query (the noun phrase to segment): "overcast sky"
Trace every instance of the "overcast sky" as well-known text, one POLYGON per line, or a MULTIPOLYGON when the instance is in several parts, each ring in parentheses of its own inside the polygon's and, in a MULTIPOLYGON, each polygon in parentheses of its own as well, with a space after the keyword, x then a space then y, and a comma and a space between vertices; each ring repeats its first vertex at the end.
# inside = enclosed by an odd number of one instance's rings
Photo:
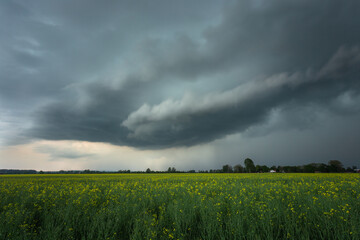
POLYGON ((225 164, 236 165, 249 156, 256 164, 277 165, 301 165, 314 162, 326 163, 334 158, 341 161, 347 166, 360 165, 360 0, 255 0, 225 1, 215 0, 183 1, 153 0, 99 1, 95 0, 23 1, 0 1, 0 168, 18 168, 44 170, 79 169, 116 170, 122 169, 143 170, 149 167, 155 170, 165 170, 170 166, 180 170, 220 168, 225 164))

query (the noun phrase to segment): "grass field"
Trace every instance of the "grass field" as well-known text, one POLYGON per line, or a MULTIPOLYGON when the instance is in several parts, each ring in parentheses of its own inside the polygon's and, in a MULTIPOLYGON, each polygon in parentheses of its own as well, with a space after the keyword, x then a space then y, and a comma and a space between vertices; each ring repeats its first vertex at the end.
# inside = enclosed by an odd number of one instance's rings
POLYGON ((0 176, 0 239, 202 239, 206 240, 215 239, 360 239, 360 174, 114 174, 110 175, 14 175, 0 176))

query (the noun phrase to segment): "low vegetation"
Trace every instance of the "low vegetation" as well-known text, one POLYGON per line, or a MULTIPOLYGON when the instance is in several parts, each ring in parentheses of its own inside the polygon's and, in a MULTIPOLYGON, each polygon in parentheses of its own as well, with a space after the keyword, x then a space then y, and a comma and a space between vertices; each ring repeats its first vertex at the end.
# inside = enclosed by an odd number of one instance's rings
POLYGON ((355 174, 182 174, 116 174, 88 175, 84 174, 72 175, 14 175, 0 176, 0 239, 207 239, 360 239, 360 176, 355 174))

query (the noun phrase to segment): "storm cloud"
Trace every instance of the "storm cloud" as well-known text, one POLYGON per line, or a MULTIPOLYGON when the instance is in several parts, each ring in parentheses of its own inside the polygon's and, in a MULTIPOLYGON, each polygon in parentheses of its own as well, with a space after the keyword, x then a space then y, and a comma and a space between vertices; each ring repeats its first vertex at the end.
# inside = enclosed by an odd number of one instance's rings
POLYGON ((281 73, 262 79, 248 81, 230 90, 219 92, 214 92, 199 96, 192 93, 187 93, 180 99, 168 99, 152 106, 146 103, 131 112, 135 105, 144 101, 142 91, 153 88, 146 83, 137 84, 118 90, 105 89, 99 86, 90 91, 93 99, 87 106, 80 109, 66 105, 57 104, 49 106, 38 114, 44 119, 39 119, 42 127, 33 130, 35 134, 44 133, 38 137, 49 139, 72 139, 92 141, 102 141, 120 145, 127 145, 141 147, 157 147, 188 146, 211 141, 231 133, 242 131, 267 119, 269 112, 276 108, 286 108, 286 105, 304 105, 317 104, 331 108, 328 101, 335 100, 342 95, 351 93, 350 97, 358 96, 359 86, 360 47, 354 47, 350 48, 342 47, 317 71, 309 69, 303 72, 281 73))
MULTIPOLYGON (((98 1, 52 2, 42 1, 27 3, 12 1, 1 3, 0 66, 0 109, 4 114, 0 118, 0 131, 10 145, 36 139, 57 140, 77 140, 110 143, 114 145, 135 147, 141 149, 160 149, 192 146, 210 143, 234 134, 241 134, 245 137, 268 135, 281 129, 311 128, 317 111, 336 116, 348 116, 353 127, 358 128, 360 77, 360 22, 358 15, 360 2, 356 0, 342 1, 333 0, 319 1, 301 0, 241 1, 185 1, 178 3, 158 0, 151 3, 147 1, 124 1, 103 3, 98 1), (281 113, 277 118, 277 127, 265 129, 273 119, 274 113, 281 113), (305 114, 311 121, 300 121, 305 114), (15 27, 9 28, 10 23, 15 27)), ((75 153, 69 157, 78 158, 75 153)))
POLYGON ((119 145, 162 148, 176 146, 187 146, 212 141, 232 133, 243 131, 266 120, 270 111, 275 108, 282 108, 291 103, 297 105, 320 104, 325 108, 328 102, 348 92, 356 96, 359 90, 359 77, 360 53, 358 44, 359 34, 355 27, 360 26, 355 10, 358 4, 355 0, 344 3, 332 1, 325 5, 308 1, 280 1, 255 3, 251 1, 243 1, 224 8, 222 20, 218 25, 203 28, 202 40, 193 39, 185 34, 178 34, 168 39, 146 39, 140 42, 133 55, 129 57, 128 64, 132 63, 132 70, 116 83, 116 88, 99 83, 92 83, 82 89, 91 101, 79 109, 73 106, 75 99, 67 103, 63 101, 46 107, 42 109, 37 120, 39 124, 30 131, 36 137, 48 139, 71 139, 106 142, 119 145), (170 88, 179 88, 183 90, 177 92, 170 88), (199 86, 205 86, 198 90, 199 86))

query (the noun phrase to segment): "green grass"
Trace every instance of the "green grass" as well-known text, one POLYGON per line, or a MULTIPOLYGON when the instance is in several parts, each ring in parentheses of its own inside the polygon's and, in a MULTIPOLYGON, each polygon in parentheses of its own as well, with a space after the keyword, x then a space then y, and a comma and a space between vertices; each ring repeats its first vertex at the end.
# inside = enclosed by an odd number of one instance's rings
POLYGON ((360 176, 356 174, 119 174, 115 175, 17 175, 0 177, 0 239, 207 239, 360 239, 360 176))

